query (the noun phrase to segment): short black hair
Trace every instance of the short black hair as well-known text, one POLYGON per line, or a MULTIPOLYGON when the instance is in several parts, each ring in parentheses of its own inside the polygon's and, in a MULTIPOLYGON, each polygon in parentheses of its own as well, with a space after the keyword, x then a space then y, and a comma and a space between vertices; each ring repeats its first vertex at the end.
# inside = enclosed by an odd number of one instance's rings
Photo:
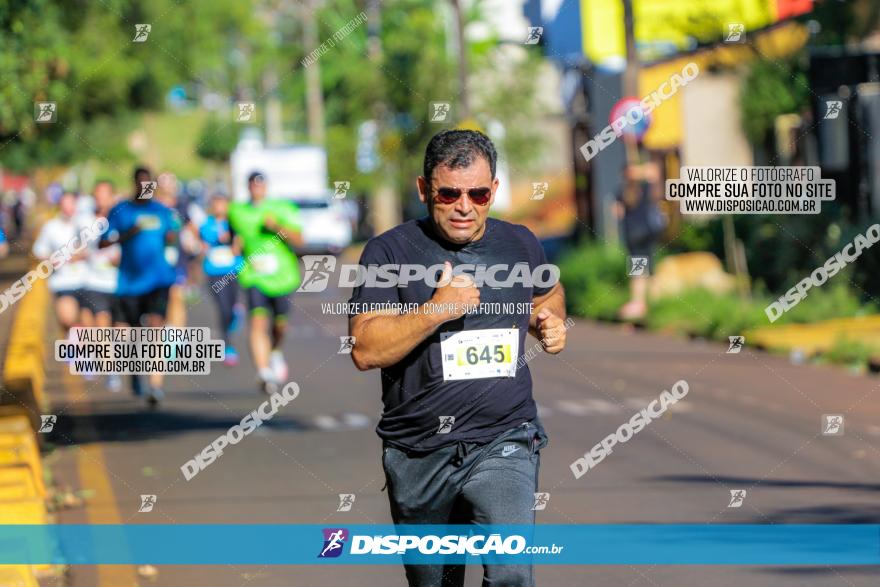
POLYGON ((496 170, 497 152, 491 140, 481 132, 473 130, 443 130, 431 138, 426 148, 423 169, 423 175, 427 181, 431 182, 433 170, 440 165, 455 169, 470 167, 478 156, 485 158, 489 165, 492 177, 494 180, 496 170))
POLYGON ((139 166, 135 168, 133 175, 133 180, 136 181, 138 180, 138 176, 145 173, 152 178, 152 173, 147 167, 143 166, 139 166))
POLYGON ((260 171, 254 171, 249 174, 248 179, 248 185, 258 180, 265 182, 265 174, 260 171))

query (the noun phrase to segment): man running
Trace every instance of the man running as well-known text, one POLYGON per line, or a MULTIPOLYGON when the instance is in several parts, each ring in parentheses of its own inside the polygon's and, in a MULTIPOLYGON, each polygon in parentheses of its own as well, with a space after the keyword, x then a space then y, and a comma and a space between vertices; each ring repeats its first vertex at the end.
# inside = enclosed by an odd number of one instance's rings
POLYGON ((266 178, 260 172, 253 172, 248 179, 250 202, 237 202, 230 205, 229 219, 232 230, 245 257, 245 262, 239 278, 246 295, 250 315, 249 336, 250 348, 262 390, 268 394, 274 393, 288 376, 288 368, 282 352, 282 345, 291 303, 290 296, 300 283, 300 278, 297 258, 292 249, 303 245, 298 209, 294 203, 284 200, 267 198, 266 178))
POLYGON ((177 178, 174 174, 166 172, 159 175, 156 188, 155 199, 171 211, 174 229, 178 236, 177 242, 167 244, 164 252, 166 261, 175 269, 175 282, 170 286, 166 321, 168 325, 180 328, 186 327, 187 321, 186 303, 189 286, 189 266, 192 260, 199 252, 199 245, 196 227, 189 216, 189 207, 180 198, 177 178))
MULTIPOLYGON (((114 296, 118 282, 118 266, 120 259, 120 249, 118 245, 100 248, 98 242, 89 243, 88 254, 88 273, 86 277, 85 290, 82 297, 84 303, 83 326, 109 327, 113 325, 114 296)), ((109 181, 103 180, 96 183, 93 192, 93 209, 88 212, 88 218, 108 218, 115 203, 114 185, 109 181)), ((107 377, 106 388, 114 393, 121 390, 122 383, 119 375, 112 374, 107 377)))
MULTIPOLYGON (((169 289, 175 280, 175 268, 165 260, 165 246, 176 242, 175 222, 170 210, 161 204, 143 196, 152 195, 155 185, 147 168, 137 168, 134 174, 134 194, 131 200, 119 203, 110 212, 108 229, 100 243, 101 248, 119 244, 121 253, 116 294, 119 314, 118 321, 133 326, 164 327, 169 289)), ((149 378, 149 387, 146 398, 149 405, 156 406, 164 397, 161 373, 150 373, 149 378)), ((132 387, 135 395, 143 395, 138 375, 132 375, 132 387)))
MULTIPOLYGON (((446 130, 433 137, 427 146, 422 175, 417 182, 421 201, 427 205, 428 217, 401 225, 369 241, 359 262, 363 265, 426 267, 425 280, 409 280, 406 287, 355 287, 350 303, 355 307, 373 304, 405 304, 419 309, 409 312, 365 312, 350 317, 350 333, 355 339, 352 357, 359 370, 381 368, 384 411, 376 431, 383 440, 383 463, 394 524, 533 524, 540 450, 548 440, 537 417, 529 370, 522 357, 528 331, 541 340, 547 353, 558 354, 566 344, 564 294, 555 272, 551 280, 531 283, 511 276, 540 273, 548 266, 541 244, 527 228, 487 217, 497 188, 495 147, 483 133, 467 130, 446 130), (502 285, 479 287, 469 272, 480 275, 481 270, 502 285), (501 313, 473 312, 474 304, 497 304, 509 310, 501 313)), ((464 566, 405 565, 410 586, 464 585, 464 566)), ((531 565, 485 565, 484 585, 535 585, 531 565)))
POLYGON ((69 337, 70 329, 81 324, 81 308, 85 306, 83 297, 88 271, 87 253, 85 249, 85 243, 80 243, 79 251, 71 255, 68 261, 58 264, 52 255, 74 241, 85 224, 82 218, 76 216, 77 193, 64 191, 58 201, 58 214, 43 225, 32 249, 34 256, 41 260, 51 260, 54 269, 48 280, 49 289, 54 293, 56 317, 65 337, 69 337))

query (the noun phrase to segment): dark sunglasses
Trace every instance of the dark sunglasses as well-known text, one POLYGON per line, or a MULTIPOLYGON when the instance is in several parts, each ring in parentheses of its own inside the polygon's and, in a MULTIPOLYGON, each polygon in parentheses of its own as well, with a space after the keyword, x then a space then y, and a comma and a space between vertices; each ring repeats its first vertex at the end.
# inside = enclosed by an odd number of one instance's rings
POLYGON ((475 187, 464 190, 461 188, 447 187, 441 187, 436 190, 435 199, 442 204, 452 204, 458 201, 461 196, 463 191, 465 191, 472 202, 477 205, 483 206, 488 204, 492 196, 491 188, 487 187, 475 187))

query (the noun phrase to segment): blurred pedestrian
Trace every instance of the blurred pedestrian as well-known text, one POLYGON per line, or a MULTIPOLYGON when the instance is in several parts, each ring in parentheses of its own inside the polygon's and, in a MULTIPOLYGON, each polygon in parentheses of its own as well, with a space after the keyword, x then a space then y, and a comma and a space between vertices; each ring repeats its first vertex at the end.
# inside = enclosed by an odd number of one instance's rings
POLYGON ((188 280, 188 264, 190 256, 183 246, 183 242, 192 236, 190 232, 189 219, 180 207, 177 178, 172 173, 161 173, 157 179, 157 185, 156 198, 159 203, 167 207, 171 212, 175 230, 179 238, 172 243, 167 243, 164 250, 166 260, 175 270, 175 279, 169 290, 167 321, 169 325, 182 328, 186 326, 186 288, 188 280))
MULTIPOLYGON (((83 298, 84 304, 82 326, 109 327, 114 325, 114 315, 118 314, 115 308, 116 302, 115 298, 118 282, 118 268, 121 253, 119 244, 100 249, 96 240, 88 245, 88 271, 83 298)), ((113 184, 107 180, 101 180, 96 183, 93 190, 92 201, 93 208, 90 212, 89 221, 99 218, 109 219, 109 215, 116 202, 113 184)), ((122 383, 119 375, 111 374, 107 376, 106 385, 109 391, 116 392, 121 390, 122 383)))
POLYGON ((13 227, 12 230, 13 240, 18 241, 21 239, 24 233, 28 204, 28 194, 26 189, 18 190, 14 193, 14 199, 11 207, 10 214, 13 227))
POLYGON ((209 214, 199 228, 204 253, 203 270, 206 276, 218 311, 220 327, 225 344, 225 364, 232 366, 238 364, 239 355, 230 337, 238 328, 243 318, 238 302, 239 285, 237 279, 237 273, 241 271, 243 261, 240 255, 240 243, 234 243, 228 219, 229 202, 226 197, 215 195, 210 203, 209 214))
MULTIPOLYGON (((175 268, 165 259, 165 247, 177 243, 176 223, 170 210, 152 199, 155 185, 147 168, 136 168, 134 175, 134 193, 131 200, 119 203, 110 212, 108 229, 100 243, 102 248, 119 244, 121 253, 116 294, 120 322, 133 326, 164 327, 167 310, 169 289, 175 280, 175 268)), ((150 373, 146 402, 155 407, 164 397, 162 386, 163 377, 161 373, 150 373)), ((132 375, 132 388, 135 395, 143 395, 141 383, 138 375, 132 375)))
POLYGON ((70 329, 80 324, 80 308, 84 305, 83 295, 88 273, 87 250, 73 251, 73 244, 84 227, 76 218, 77 193, 66 191, 58 198, 58 214, 43 225, 32 249, 34 256, 42 261, 49 260, 54 268, 48 279, 49 290, 53 293, 56 317, 65 337, 70 336, 70 329), (59 251, 65 251, 65 255, 59 256, 59 251), (69 258, 65 260, 67 253, 71 253, 69 258))
POLYGON ((621 231, 630 259, 630 300, 617 311, 620 318, 629 321, 643 319, 647 312, 647 294, 650 275, 653 271, 653 256, 659 239, 666 227, 667 222, 659 208, 658 202, 662 195, 661 174, 659 166, 653 162, 639 164, 625 167, 623 187, 615 205, 615 212, 621 223, 621 231))

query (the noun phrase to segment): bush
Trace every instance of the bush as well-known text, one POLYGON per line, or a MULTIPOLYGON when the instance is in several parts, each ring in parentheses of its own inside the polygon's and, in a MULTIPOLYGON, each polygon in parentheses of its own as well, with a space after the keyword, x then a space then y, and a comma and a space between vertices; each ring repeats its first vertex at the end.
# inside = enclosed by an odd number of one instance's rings
POLYGON ((605 320, 613 320, 618 310, 628 299, 627 256, 623 249, 591 243, 568 252, 558 263, 561 273, 561 280, 566 291, 567 312, 574 315, 605 320))
POLYGON ((222 163, 228 161, 237 144, 239 136, 239 125, 231 121, 224 121, 216 116, 212 116, 206 122, 201 132, 196 150, 196 154, 203 159, 222 163))
MULTIPOLYGON (((701 289, 692 289, 679 295, 654 300, 650 303, 646 323, 649 328, 724 340, 729 336, 751 328, 770 325, 764 310, 774 299, 761 290, 749 300, 742 299, 736 293, 718 294, 701 289)), ((565 254, 560 261, 561 280, 566 290, 568 312, 574 315, 602 320, 614 320, 618 310, 628 299, 627 255, 623 249, 591 243, 572 250, 565 254)), ((810 323, 828 319, 861 315, 878 312, 874 303, 863 303, 855 288, 850 287, 847 274, 843 273, 823 287, 811 289, 798 305, 781 316, 773 325, 792 323, 810 323)))
MULTIPOLYGON (((814 288, 809 291, 807 296, 794 308, 785 314, 778 322, 808 323, 835 318, 856 316, 876 313, 877 309, 873 303, 862 303, 859 295, 844 281, 831 282, 820 288, 814 288)), ((846 279, 845 275, 839 275, 839 279, 846 279)))
POLYGON ((744 300, 733 294, 716 294, 703 289, 692 289, 679 296, 661 298, 650 304, 647 322, 649 328, 722 340, 727 340, 728 336, 737 335, 750 328, 768 324, 763 308, 767 305, 758 300, 744 300))
MULTIPOLYGON (((686 291, 681 296, 661 298, 650 305, 647 323, 649 328, 724 340, 729 336, 739 334, 748 329, 771 326, 764 310, 772 300, 759 295, 745 301, 734 294, 717 294, 701 289, 686 291)), ((836 318, 855 316, 875 312, 873 305, 862 304, 855 292, 844 283, 838 283, 813 290, 796 307, 782 315, 773 325, 780 325, 788 323, 811 323, 836 318)))
POLYGON ((850 340, 844 337, 835 341, 834 345, 824 354, 823 358, 829 362, 834 363, 850 365, 862 366, 866 364, 873 358, 880 356, 880 346, 867 344, 863 342, 850 340))

